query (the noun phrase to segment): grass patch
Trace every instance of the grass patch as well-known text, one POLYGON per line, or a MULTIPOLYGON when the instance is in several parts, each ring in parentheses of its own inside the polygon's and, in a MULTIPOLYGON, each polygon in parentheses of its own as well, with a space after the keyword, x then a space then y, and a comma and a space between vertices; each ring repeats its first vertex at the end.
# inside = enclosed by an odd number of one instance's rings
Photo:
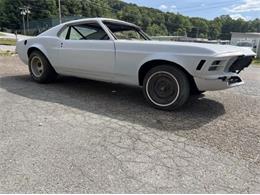
POLYGON ((5 34, 1 33, 0 32, 0 36, 5 36, 5 34))
POLYGON ((8 45, 15 46, 16 44, 16 40, 14 39, 0 38, 0 45, 8 45))
POLYGON ((15 54, 15 52, 9 51, 1 51, 0 49, 0 57, 5 56, 3 57, 8 56, 14 56, 15 54))
POLYGON ((253 61, 253 64, 258 65, 260 65, 260 58, 256 59, 253 61))

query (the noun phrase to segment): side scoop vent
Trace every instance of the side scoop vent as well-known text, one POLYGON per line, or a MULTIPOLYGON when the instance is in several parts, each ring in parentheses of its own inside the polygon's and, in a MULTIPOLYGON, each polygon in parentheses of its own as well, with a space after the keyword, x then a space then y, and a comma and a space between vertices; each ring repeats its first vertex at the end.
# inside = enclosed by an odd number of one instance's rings
POLYGON ((207 60, 201 60, 196 69, 197 70, 201 70, 206 61, 207 60))

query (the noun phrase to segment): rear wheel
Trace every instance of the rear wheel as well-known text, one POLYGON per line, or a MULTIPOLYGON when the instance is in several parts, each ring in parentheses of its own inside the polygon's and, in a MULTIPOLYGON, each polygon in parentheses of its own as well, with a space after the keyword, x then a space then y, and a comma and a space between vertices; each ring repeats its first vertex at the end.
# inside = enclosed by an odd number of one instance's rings
POLYGON ((146 75, 144 79, 144 83, 143 90, 145 96, 147 100, 153 107, 164 110, 172 110, 176 109, 180 107, 187 102, 190 94, 190 86, 189 81, 186 74, 181 70, 177 68, 170 65, 162 65, 151 69, 146 75))
POLYGON ((48 60, 41 52, 37 51, 34 51, 30 54, 29 59, 29 68, 30 74, 33 80, 39 83, 47 83, 55 81, 57 77, 57 74, 51 65, 48 60))

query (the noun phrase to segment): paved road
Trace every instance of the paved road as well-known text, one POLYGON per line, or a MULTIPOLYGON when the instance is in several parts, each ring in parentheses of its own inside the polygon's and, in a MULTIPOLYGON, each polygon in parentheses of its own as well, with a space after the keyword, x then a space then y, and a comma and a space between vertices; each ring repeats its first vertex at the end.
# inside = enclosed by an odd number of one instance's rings
POLYGON ((251 68, 244 72, 243 76, 247 84, 239 88, 216 92, 207 92, 204 97, 197 98, 193 97, 190 101, 181 111, 173 112, 158 111, 147 106, 140 90, 121 86, 72 78, 61 78, 57 83, 48 85, 40 85, 32 82, 28 75, 27 68, 15 57, 0 58, 0 125, 0 193, 124 193, 260 193, 260 72, 260 68, 251 68))

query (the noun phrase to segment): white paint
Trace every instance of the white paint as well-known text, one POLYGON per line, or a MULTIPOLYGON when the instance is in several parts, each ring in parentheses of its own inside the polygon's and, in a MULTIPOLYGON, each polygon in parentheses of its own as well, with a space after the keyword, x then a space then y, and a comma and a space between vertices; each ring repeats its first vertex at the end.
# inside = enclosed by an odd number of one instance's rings
POLYGON ((34 47, 39 48, 46 56, 56 71, 60 74, 69 75, 84 78, 138 86, 139 84, 138 73, 141 66, 147 62, 154 60, 164 60, 176 63, 181 66, 194 77, 197 85, 200 90, 216 90, 229 88, 236 85, 229 85, 217 78, 225 76, 228 78, 239 75, 225 71, 227 66, 230 66, 231 61, 242 55, 249 56, 256 56, 250 49, 233 46, 196 43, 148 41, 115 40, 109 30, 102 22, 103 20, 125 24, 134 26, 133 24, 111 19, 96 18, 94 19, 86 19, 69 22, 57 26, 45 32, 34 38, 27 39, 27 45, 24 45, 24 41, 17 42, 17 51, 23 62, 28 63, 28 57, 27 53, 29 48, 34 47), (111 40, 96 40, 98 41, 82 40, 78 41, 64 40, 57 36, 58 32, 66 25, 90 22, 97 21, 109 36, 111 40), (221 60, 222 62, 218 70, 209 72, 208 69, 215 60, 221 60), (197 72, 196 68, 201 60, 206 60, 206 62, 201 70, 197 72))

